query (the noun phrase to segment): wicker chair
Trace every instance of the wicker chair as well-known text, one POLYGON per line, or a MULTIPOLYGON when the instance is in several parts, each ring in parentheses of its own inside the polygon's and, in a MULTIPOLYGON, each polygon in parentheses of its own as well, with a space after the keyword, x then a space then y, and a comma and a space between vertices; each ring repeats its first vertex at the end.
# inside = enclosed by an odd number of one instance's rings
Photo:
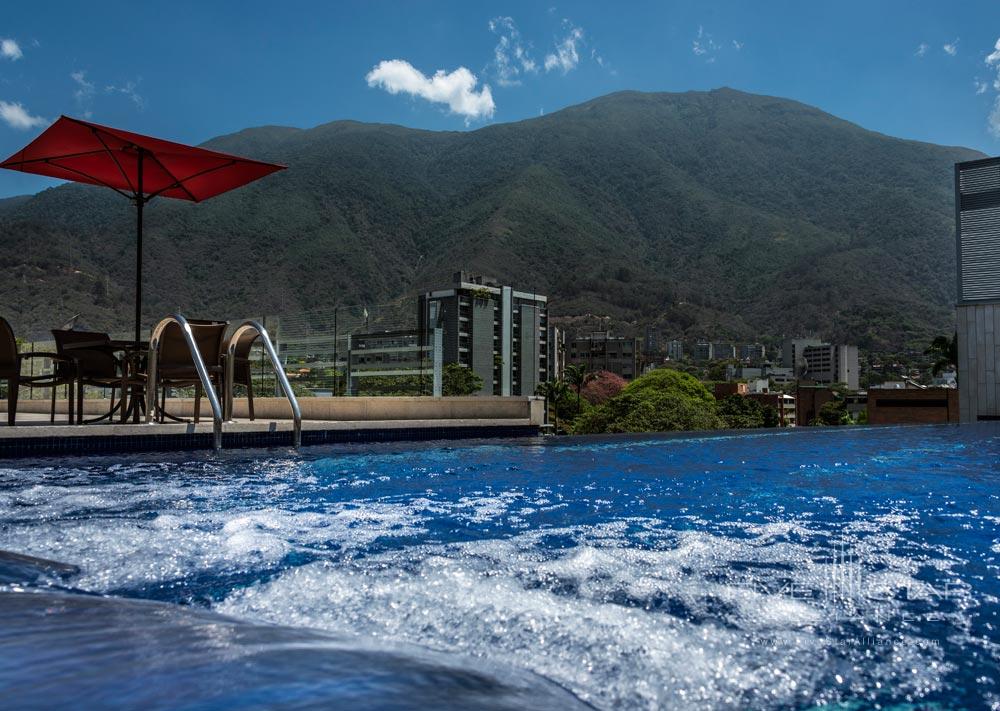
POLYGON ((68 416, 69 422, 73 424, 74 410, 74 394, 72 385, 75 377, 74 363, 56 353, 40 352, 19 353, 13 330, 5 319, 0 316, 0 381, 7 380, 7 418, 9 427, 15 425, 20 386, 25 385, 52 389, 50 421, 55 422, 55 401, 56 387, 67 385, 69 406, 68 416), (25 360, 34 358, 47 358, 53 361, 54 368, 52 373, 29 376, 21 375, 22 364, 25 360))
POLYGON ((91 386, 110 389, 110 406, 107 415, 89 421, 98 421, 111 418, 115 411, 115 390, 119 388, 123 400, 127 385, 125 369, 122 363, 114 354, 109 334, 104 333, 67 330, 52 330, 57 352, 62 358, 73 363, 72 369, 75 375, 77 411, 77 423, 87 422, 83 419, 83 386, 91 386))
MULTIPOLYGON (((194 422, 199 422, 202 386, 181 328, 176 322, 171 322, 164 330, 159 342, 159 351, 157 355, 156 385, 160 393, 160 401, 157 408, 160 423, 166 418, 176 421, 185 421, 168 413, 165 409, 167 388, 195 387, 194 422)), ((188 319, 200 355, 215 389, 221 395, 224 385, 223 351, 224 337, 229 321, 212 321, 188 319)))
MULTIPOLYGON (((259 337, 259 333, 255 329, 241 334, 235 344, 233 359, 233 386, 239 385, 244 387, 247 392, 249 418, 252 422, 255 418, 254 408, 252 376, 250 358, 250 352, 253 345, 259 337)), ((229 346, 233 345, 232 340, 225 350, 228 354, 229 346)))

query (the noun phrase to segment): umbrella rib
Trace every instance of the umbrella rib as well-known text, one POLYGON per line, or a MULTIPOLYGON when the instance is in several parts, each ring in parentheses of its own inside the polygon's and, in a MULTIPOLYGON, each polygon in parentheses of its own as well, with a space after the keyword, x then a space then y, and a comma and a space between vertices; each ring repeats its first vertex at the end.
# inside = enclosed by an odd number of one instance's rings
POLYGON ((183 182, 174 175, 162 162, 155 153, 150 152, 149 155, 163 170, 167 175, 175 181, 174 184, 162 189, 151 195, 151 197, 155 197, 165 190, 169 189, 176 186, 182 188, 192 201, 199 202, 190 191, 183 183, 183 182))
POLYGON ((17 161, 5 162, 2 167, 13 169, 14 166, 20 167, 32 163, 48 163, 53 160, 57 160, 87 156, 100 154, 104 152, 103 150, 94 150, 55 156, 48 156, 43 158, 25 159, 17 161))
POLYGON ((182 180, 178 179, 176 183, 169 185, 154 193, 149 197, 154 197, 174 187, 181 187, 191 196, 193 201, 199 202, 182 183, 184 182, 205 175, 211 172, 235 165, 238 161, 232 160, 222 165, 215 166, 193 174, 187 177, 182 180))
POLYGON ((57 163, 50 159, 43 161, 45 162, 54 165, 60 169, 72 172, 87 178, 88 181, 93 181, 116 192, 124 197, 131 199, 133 196, 128 194, 108 183, 96 177, 74 168, 57 163))
POLYGON ((104 148, 105 152, 111 157, 126 183, 128 184, 133 193, 137 193, 126 172, 118 160, 114 153, 108 146, 96 128, 91 128, 94 135, 104 148))

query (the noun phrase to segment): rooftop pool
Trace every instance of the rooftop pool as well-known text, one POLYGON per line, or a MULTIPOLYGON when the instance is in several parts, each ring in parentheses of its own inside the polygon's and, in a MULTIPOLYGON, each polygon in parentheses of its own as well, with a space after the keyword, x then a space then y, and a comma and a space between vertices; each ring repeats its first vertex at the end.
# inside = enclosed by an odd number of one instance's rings
POLYGON ((815 708, 1000 709, 1000 422, 969 426, 821 429, 715 436, 644 436, 330 448, 280 451, 0 462, 0 549, 72 564, 79 572, 0 557, 0 695, 10 707, 225 708, 279 707, 412 708, 815 708))

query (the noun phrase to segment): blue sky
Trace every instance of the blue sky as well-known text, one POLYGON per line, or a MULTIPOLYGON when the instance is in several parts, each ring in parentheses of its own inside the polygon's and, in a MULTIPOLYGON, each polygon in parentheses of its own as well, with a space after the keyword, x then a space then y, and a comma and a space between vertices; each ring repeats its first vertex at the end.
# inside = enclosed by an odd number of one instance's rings
MULTIPOLYGON (((1000 2, 841 1, 837 2, 659 2, 655 3, 419 2, 98 2, 7 3, 0 15, 0 154, 10 155, 62 113, 193 144, 249 126, 275 124, 308 127, 336 119, 386 122, 431 129, 466 130, 497 122, 522 120, 617 90, 671 91, 702 90, 724 86, 796 99, 886 134, 1000 153, 1000 52, 991 57, 1000 38, 1000 2)), ((33 192, 53 184, 42 179, 0 170, 0 197, 33 192)))

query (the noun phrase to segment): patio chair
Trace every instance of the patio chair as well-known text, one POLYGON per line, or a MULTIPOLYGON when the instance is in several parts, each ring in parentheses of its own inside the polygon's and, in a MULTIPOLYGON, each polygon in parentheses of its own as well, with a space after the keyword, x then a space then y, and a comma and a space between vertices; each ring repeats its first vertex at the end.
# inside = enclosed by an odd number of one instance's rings
POLYGON ((0 317, 0 381, 7 380, 7 418, 9 427, 15 425, 20 386, 52 388, 50 423, 55 421, 55 396, 57 387, 66 385, 69 405, 68 414, 69 422, 73 423, 74 407, 73 379, 75 375, 73 362, 62 358, 58 353, 38 352, 19 353, 12 328, 4 318, 0 317), (53 361, 53 373, 26 376, 21 374, 23 361, 33 358, 47 358, 53 361))
MULTIPOLYGON (((160 393, 160 402, 157 407, 160 423, 166 418, 176 421, 185 421, 169 414, 165 409, 167 388, 195 387, 194 422, 199 422, 202 386, 181 328, 175 321, 166 326, 160 338, 157 357, 156 386, 160 393)), ((229 321, 217 321, 188 319, 198 350, 213 386, 221 396, 224 383, 223 352, 224 335, 229 321)))
MULTIPOLYGON (((250 352, 253 345, 259 337, 259 333, 254 330, 242 332, 235 344, 233 360, 234 372, 232 386, 241 385, 246 389, 247 394, 249 417, 251 421, 255 420, 252 377, 250 358, 250 352)), ((233 344, 231 340, 225 349, 226 354, 233 344)))
POLYGON ((127 384, 125 368, 120 360, 114 355, 110 337, 107 333, 55 329, 51 331, 54 338, 57 352, 62 358, 72 362, 75 376, 77 411, 77 422, 83 424, 84 401, 83 390, 84 386, 90 386, 110 389, 110 404, 108 414, 90 421, 98 421, 111 418, 116 410, 115 390, 120 389, 123 402, 127 384))

